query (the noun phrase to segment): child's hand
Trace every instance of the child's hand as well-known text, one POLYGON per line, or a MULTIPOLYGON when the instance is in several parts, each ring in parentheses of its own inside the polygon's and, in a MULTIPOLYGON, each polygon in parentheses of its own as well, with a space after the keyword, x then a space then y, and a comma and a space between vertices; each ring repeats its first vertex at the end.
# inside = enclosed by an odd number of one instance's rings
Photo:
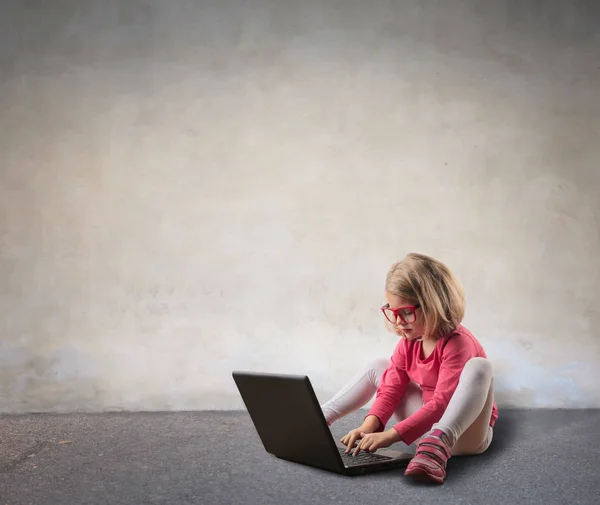
POLYGON ((365 432, 363 426, 358 428, 354 429, 349 432, 340 440, 342 444, 347 445, 346 453, 349 453, 352 448, 353 448, 356 441, 360 439, 362 435, 361 434, 365 432))
POLYGON ((378 449, 388 447, 394 443, 400 441, 401 439, 397 432, 393 428, 384 432, 378 433, 372 433, 370 434, 362 432, 360 435, 361 440, 354 451, 354 455, 358 454, 360 450, 373 453, 378 449))
POLYGON ((348 447, 347 448, 346 453, 349 453, 352 448, 354 448, 354 444, 366 434, 372 433, 378 429, 380 425, 379 419, 376 416, 370 415, 365 418, 365 419, 362 425, 356 429, 352 430, 339 441, 348 447))

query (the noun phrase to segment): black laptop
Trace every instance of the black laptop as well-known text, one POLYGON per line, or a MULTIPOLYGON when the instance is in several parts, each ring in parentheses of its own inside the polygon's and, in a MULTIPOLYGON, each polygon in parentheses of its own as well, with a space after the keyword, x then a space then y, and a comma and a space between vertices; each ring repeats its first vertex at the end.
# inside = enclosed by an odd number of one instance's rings
POLYGON ((374 453, 361 452, 356 456, 345 454, 346 446, 335 440, 328 426, 308 377, 303 376, 234 371, 232 375, 253 423, 266 451, 278 458, 346 475, 355 475, 391 469, 407 465, 413 454, 387 449, 380 449, 374 453))

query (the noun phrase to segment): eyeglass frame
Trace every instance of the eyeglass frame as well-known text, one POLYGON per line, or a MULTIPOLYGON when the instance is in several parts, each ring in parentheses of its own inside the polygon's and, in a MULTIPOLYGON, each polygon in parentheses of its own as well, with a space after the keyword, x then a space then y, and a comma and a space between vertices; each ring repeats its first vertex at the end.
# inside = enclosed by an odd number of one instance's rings
POLYGON ((416 313, 416 309, 421 308, 421 305, 418 303, 414 305, 408 306, 399 307, 393 310, 388 303, 381 307, 381 310, 386 320, 392 324, 397 324, 399 318, 404 324, 413 324, 416 320, 417 316, 416 313), (415 319, 413 322, 407 322, 405 318, 401 316, 398 312, 402 310, 410 309, 415 319), (396 316, 396 322, 391 322, 386 313, 386 309, 390 311, 396 316))

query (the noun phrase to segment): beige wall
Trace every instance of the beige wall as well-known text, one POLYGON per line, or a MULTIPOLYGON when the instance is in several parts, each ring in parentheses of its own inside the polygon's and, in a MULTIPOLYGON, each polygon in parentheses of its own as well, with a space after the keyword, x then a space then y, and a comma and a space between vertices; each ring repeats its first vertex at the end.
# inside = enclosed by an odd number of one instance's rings
POLYGON ((13 1, 3 2, 0 23, 0 412, 130 409, 225 409, 242 407, 229 373, 237 368, 309 374, 320 398, 325 398, 370 359, 391 354, 396 339, 384 331, 380 311, 384 276, 390 264, 411 250, 431 254, 448 263, 463 282, 469 303, 465 323, 480 338, 495 366, 498 404, 534 407, 600 406, 600 237, 600 9, 591 2, 531 2, 537 9, 516 1, 221 1, 13 1))

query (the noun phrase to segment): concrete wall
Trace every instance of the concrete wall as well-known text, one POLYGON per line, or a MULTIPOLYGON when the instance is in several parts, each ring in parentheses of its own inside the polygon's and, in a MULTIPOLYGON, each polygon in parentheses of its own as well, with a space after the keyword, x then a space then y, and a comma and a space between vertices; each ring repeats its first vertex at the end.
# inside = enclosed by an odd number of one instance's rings
POLYGON ((495 366, 498 404, 533 407, 600 406, 600 237, 600 10, 593 2, 443 1, 198 1, 4 0, 0 17, 0 412, 134 409, 225 409, 242 407, 229 373, 237 368, 309 374, 321 399, 327 397, 371 358, 392 353, 396 339, 384 330, 380 308, 385 274, 391 263, 413 250, 433 255, 450 264, 465 286, 468 303, 465 324, 480 338, 495 366))

